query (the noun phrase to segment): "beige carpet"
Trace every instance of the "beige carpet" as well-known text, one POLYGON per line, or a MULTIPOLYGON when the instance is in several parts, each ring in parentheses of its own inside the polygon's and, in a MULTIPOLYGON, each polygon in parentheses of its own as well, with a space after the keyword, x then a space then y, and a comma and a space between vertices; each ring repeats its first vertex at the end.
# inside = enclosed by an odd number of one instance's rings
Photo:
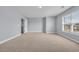
POLYGON ((52 34, 38 33, 28 33, 21 35, 21 36, 11 40, 1 45, 0 46, 0 51, 9 52, 70 52, 79 51, 79 45, 71 41, 56 34, 52 34))

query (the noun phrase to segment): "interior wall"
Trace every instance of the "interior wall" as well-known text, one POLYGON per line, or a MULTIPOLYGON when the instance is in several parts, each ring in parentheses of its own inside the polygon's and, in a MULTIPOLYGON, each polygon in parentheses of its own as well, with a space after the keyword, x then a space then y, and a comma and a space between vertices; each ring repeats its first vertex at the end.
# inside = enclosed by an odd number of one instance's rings
POLYGON ((49 33, 55 33, 56 28, 54 27, 56 27, 55 24, 55 17, 53 17, 49 16, 51 17, 46 17, 46 32, 49 33))
POLYGON ((21 25, 20 27, 21 23, 21 14, 20 16, 18 12, 17 14, 17 10, 16 12, 15 9, 11 7, 6 6, 6 7, 1 6, 3 7, 1 7, 0 5, 0 41, 2 41, 9 38, 14 36, 18 34, 20 34, 21 30, 21 25))
POLYGON ((42 18, 29 18, 28 23, 28 32, 42 32, 42 26, 43 26, 42 22, 42 18))
POLYGON ((25 33, 28 32, 28 18, 24 17, 23 16, 24 22, 24 31, 25 33))
POLYGON ((64 32, 62 30, 62 16, 64 16, 65 15, 73 12, 79 10, 79 7, 73 7, 69 9, 56 17, 56 25, 57 23, 56 27, 57 31, 56 29, 57 33, 64 35, 64 36, 72 38, 73 40, 79 42, 79 34, 77 33, 64 32))
POLYGON ((43 29, 42 27, 43 33, 46 33, 46 17, 41 18, 43 19, 43 23, 42 21, 43 25, 43 29))
POLYGON ((41 18, 29 18, 28 23, 28 31, 31 32, 40 32, 47 33, 45 32, 50 33, 55 33, 55 26, 56 28, 55 23, 55 17, 45 17, 41 18))

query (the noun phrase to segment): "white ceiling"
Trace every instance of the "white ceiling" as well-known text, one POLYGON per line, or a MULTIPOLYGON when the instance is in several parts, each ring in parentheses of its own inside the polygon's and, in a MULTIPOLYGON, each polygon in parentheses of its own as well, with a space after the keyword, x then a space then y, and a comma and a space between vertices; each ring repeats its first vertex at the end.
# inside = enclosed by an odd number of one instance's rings
POLYGON ((16 8, 23 16, 28 17, 38 17, 51 16, 55 16, 61 13, 69 8, 71 7, 69 6, 64 6, 64 8, 61 8, 61 6, 44 6, 41 8, 40 8, 37 6, 17 6, 16 8))

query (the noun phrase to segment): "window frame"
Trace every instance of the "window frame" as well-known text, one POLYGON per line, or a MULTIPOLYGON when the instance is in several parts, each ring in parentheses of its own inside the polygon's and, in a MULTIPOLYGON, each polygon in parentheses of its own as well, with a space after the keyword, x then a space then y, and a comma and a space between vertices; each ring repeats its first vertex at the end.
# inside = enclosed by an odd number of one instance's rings
MULTIPOLYGON (((65 18, 65 16, 66 16, 70 15, 71 23, 72 26, 74 26, 72 22, 72 14, 76 13, 74 11, 73 13, 67 14, 66 15, 62 16, 62 32, 75 34, 78 34, 79 37, 79 32, 73 32, 75 31, 71 32, 73 31, 68 32, 64 31, 65 27, 64 29, 65 22, 64 24, 65 18)), ((74 30, 74 28, 71 29, 74 30)), ((78 10, 78 12, 79 12, 79 11, 78 10)))

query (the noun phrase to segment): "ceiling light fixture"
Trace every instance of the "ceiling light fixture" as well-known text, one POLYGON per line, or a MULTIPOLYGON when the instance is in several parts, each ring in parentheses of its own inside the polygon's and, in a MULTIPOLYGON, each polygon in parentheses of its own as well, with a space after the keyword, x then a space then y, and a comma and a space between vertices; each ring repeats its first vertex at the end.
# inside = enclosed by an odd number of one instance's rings
POLYGON ((42 8, 42 6, 37 7, 40 8, 42 8))

